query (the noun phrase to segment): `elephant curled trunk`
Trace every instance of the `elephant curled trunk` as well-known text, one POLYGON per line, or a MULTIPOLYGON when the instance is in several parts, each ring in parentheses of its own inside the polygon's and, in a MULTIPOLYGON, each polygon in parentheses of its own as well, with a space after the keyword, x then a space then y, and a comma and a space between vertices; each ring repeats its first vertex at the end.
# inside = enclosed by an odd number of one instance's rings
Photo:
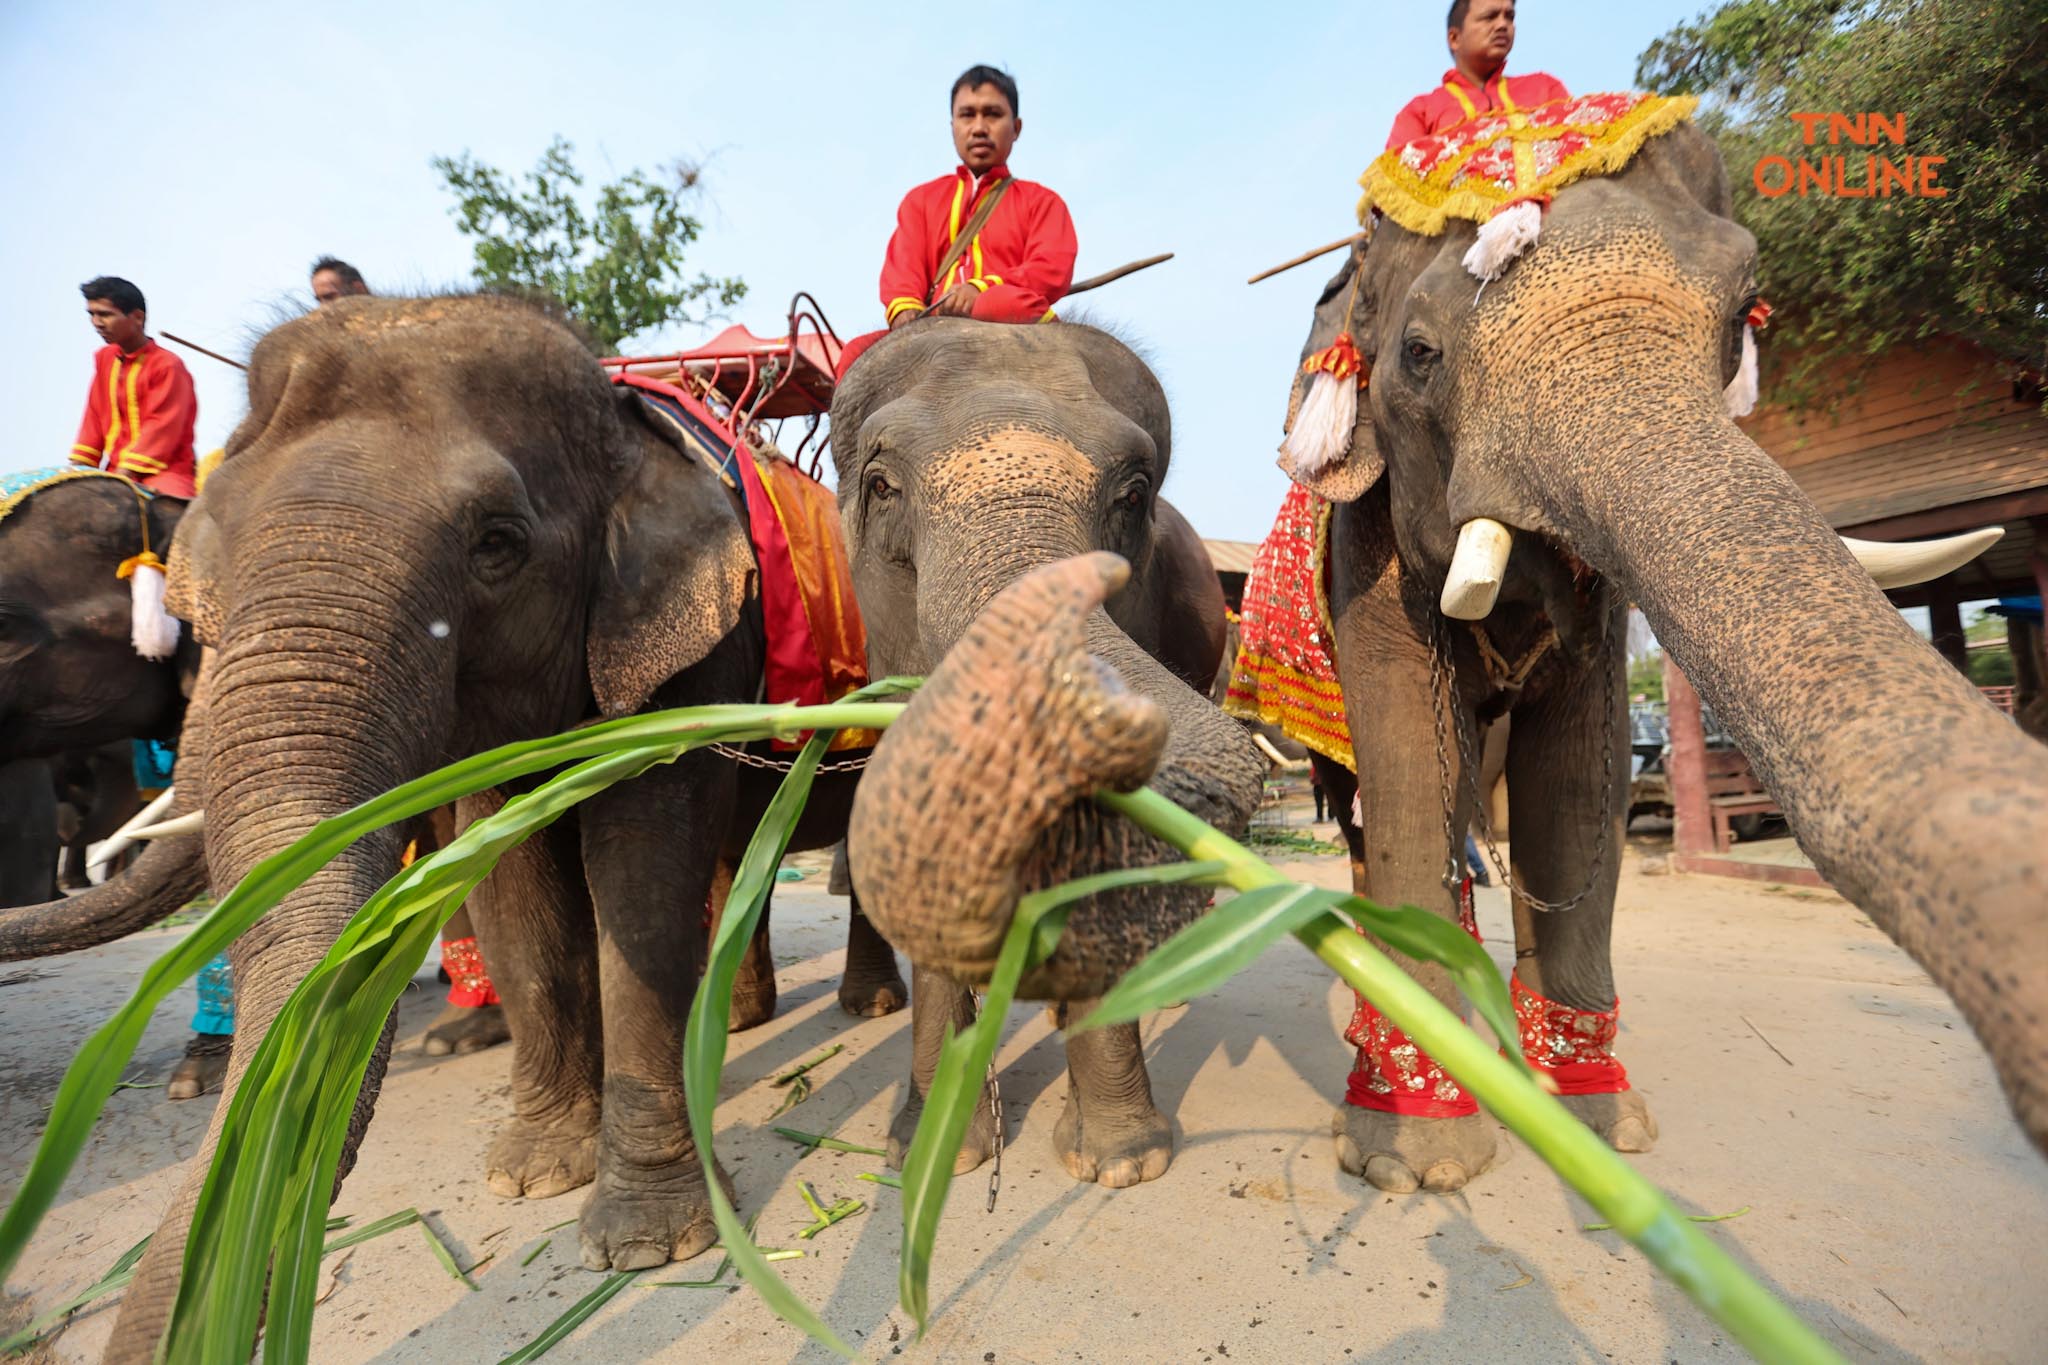
MULTIPOLYGON (((848 832, 852 873, 864 907, 884 934, 918 963, 970 982, 987 980, 1021 894, 1105 868, 1170 861, 1175 853, 1086 800, 1100 786, 1126 791, 1148 783, 1206 819, 1240 832, 1256 802, 1262 777, 1256 754, 1221 714, 1176 681, 1111 623, 1100 606, 1129 576, 1129 567, 1115 555, 1095 552, 1024 574, 966 626, 903 717, 884 739, 862 780, 848 832)), ((1054 956, 1027 976, 1020 990, 1027 996, 1073 1000, 1101 993, 1150 949, 1203 912, 1208 893, 1184 888, 1148 888, 1087 901, 1075 910, 1054 956)))
POLYGON ((196 833, 152 841, 130 867, 100 885, 55 901, 0 912, 0 963, 94 948, 161 921, 206 891, 207 879, 202 840, 196 833))

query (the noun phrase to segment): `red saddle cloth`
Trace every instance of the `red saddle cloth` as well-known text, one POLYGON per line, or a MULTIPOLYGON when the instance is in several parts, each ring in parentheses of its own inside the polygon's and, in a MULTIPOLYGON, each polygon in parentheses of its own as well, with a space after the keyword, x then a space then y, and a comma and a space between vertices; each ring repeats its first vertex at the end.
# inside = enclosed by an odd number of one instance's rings
POLYGON ((1291 485, 1272 529, 1258 551, 1243 591, 1239 649, 1223 706, 1227 714, 1277 725, 1291 738, 1350 769, 1355 763, 1342 696, 1330 647, 1331 631, 1327 599, 1327 559, 1330 504, 1301 485, 1291 485))

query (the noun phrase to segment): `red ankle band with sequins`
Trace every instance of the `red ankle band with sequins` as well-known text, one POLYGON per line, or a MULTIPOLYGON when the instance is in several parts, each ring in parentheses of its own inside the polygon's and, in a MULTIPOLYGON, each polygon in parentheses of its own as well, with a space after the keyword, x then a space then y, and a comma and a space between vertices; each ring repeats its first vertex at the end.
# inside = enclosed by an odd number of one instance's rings
POLYGON ((486 971, 476 938, 472 936, 453 940, 444 940, 442 944, 442 964, 452 979, 447 999, 452 1006, 473 1008, 500 1003, 500 999, 486 971))
POLYGON ((1523 1052, 1529 1064, 1553 1078, 1562 1095, 1617 1093, 1631 1089, 1624 1066, 1614 1055, 1614 1044, 1618 1031, 1618 999, 1609 1011, 1599 1012, 1577 1009, 1546 999, 1515 977, 1510 980, 1523 1052))
MULTIPOLYGON (((1356 1060, 1347 1083, 1345 1102, 1359 1108, 1402 1115, 1435 1118, 1461 1117, 1477 1113, 1477 1103, 1446 1071, 1362 996, 1354 994, 1358 1005, 1344 1037, 1357 1048, 1356 1060)), ((1479 937, 1469 875, 1459 887, 1458 910, 1460 923, 1477 941, 1479 937)))

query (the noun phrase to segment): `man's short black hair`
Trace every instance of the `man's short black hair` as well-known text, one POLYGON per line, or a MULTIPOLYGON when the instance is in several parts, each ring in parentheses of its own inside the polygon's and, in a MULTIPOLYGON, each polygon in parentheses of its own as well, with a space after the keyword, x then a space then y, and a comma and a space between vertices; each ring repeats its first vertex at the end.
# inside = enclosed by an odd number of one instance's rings
POLYGON ((332 272, 346 289, 355 289, 366 287, 363 276, 356 268, 341 259, 331 256, 323 256, 314 262, 309 271, 309 277, 325 271, 332 272))
POLYGON ((969 68, 956 79, 949 93, 949 110, 961 89, 973 90, 985 85, 992 85, 1002 93, 1008 102, 1013 117, 1020 114, 1018 90, 1015 80, 1008 73, 987 64, 978 64, 969 68))
POLYGON ((79 290, 87 302, 102 300, 109 302, 123 313, 145 312, 146 306, 144 296, 138 287, 126 279, 112 276, 100 276, 81 285, 79 290))
POLYGON ((1461 30, 1466 20, 1469 10, 1470 0, 1453 0, 1448 11, 1446 26, 1448 30, 1461 30))

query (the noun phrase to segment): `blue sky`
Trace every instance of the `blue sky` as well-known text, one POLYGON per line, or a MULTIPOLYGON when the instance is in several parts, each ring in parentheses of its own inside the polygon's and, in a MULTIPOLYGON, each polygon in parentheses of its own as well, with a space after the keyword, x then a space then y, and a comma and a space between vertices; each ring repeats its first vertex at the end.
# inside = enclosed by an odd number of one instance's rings
MULTIPOLYGON (((690 156, 706 162, 707 224, 691 265, 744 278, 752 290, 732 319, 774 333, 793 291, 812 290, 845 337, 879 324, 876 273, 901 192, 952 167, 945 103, 950 78, 977 60, 1005 66, 1019 78, 1025 130, 1011 165, 1066 197, 1078 227, 1082 275, 1165 250, 1178 259, 1092 295, 1091 308, 1143 337, 1173 401, 1176 451, 1166 492, 1208 537, 1261 539, 1285 489, 1273 460, 1289 377, 1326 262, 1247 289, 1247 274, 1351 230, 1357 180, 1404 101, 1434 83, 1447 63, 1436 0, 1337 7, 1066 3, 988 8, 918 4, 543 5, 132 3, 116 8, 9 0, 0 11, 0 239, 14 302, 0 331, 0 408, 10 420, 0 471, 61 461, 78 423, 95 346, 75 285, 101 272, 128 276, 149 295, 151 324, 239 357, 282 300, 304 296, 306 264, 327 251, 354 261, 380 291, 461 284, 471 259, 428 159, 463 152, 523 171, 557 132, 571 139, 593 180, 690 156)), ((1513 70, 1548 69, 1575 91, 1629 87, 1637 53, 1705 1, 1614 3, 1525 3, 1513 70)), ((199 448, 221 445, 244 407, 238 373, 188 354, 200 394, 199 448)), ((703 329, 682 328, 645 342, 689 341, 703 329)))

